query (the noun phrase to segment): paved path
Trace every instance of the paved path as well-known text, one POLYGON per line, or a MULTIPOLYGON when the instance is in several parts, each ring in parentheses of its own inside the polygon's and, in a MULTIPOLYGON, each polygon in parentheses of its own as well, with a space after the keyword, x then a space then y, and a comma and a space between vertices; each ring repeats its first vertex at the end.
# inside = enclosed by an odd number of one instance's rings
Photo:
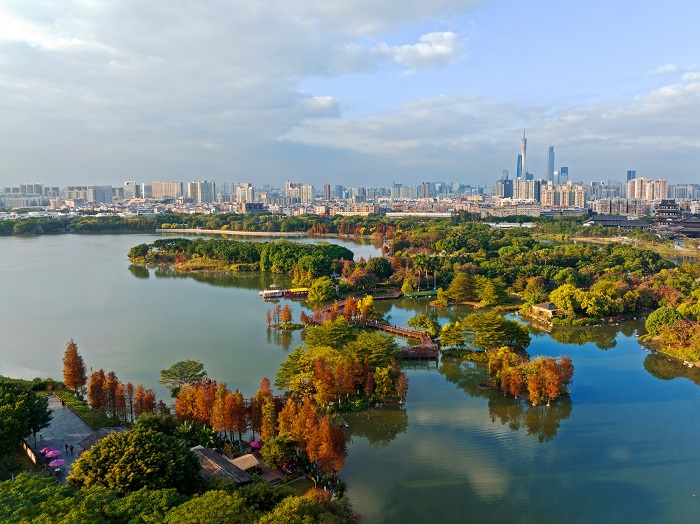
MULTIPOLYGON (((49 395, 49 408, 52 412, 52 419, 48 428, 44 429, 37 435, 35 453, 38 457, 44 457, 38 452, 46 446, 52 446, 61 452, 60 456, 55 458, 65 459, 65 463, 62 467, 60 472, 55 472, 60 482, 65 484, 65 480, 72 470, 73 462, 77 459, 82 448, 77 444, 94 431, 77 415, 67 407, 63 407, 59 398, 54 395, 49 395), (73 453, 64 449, 66 444, 74 446, 73 453)), ((30 436, 27 440, 30 444, 34 445, 34 438, 30 436)), ((49 462, 54 459, 42 459, 49 462)))

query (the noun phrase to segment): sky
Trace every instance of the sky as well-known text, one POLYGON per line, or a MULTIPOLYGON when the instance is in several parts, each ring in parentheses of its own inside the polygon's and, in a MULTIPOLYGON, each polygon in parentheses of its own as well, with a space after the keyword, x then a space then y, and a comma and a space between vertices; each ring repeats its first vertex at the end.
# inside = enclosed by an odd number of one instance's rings
POLYGON ((282 185, 286 179, 311 184, 386 186, 439 180, 491 187, 506 168, 514 177, 523 128, 528 138, 527 168, 537 177, 545 177, 548 146, 555 147, 555 167, 569 166, 570 179, 582 182, 624 180, 627 169, 637 170, 637 177, 668 179, 670 183, 699 183, 696 167, 700 159, 700 2, 685 0, 662 2, 591 0, 584 2, 501 0, 148 0, 1 0, 0 5, 0 186, 31 182, 61 186, 200 179, 282 185))

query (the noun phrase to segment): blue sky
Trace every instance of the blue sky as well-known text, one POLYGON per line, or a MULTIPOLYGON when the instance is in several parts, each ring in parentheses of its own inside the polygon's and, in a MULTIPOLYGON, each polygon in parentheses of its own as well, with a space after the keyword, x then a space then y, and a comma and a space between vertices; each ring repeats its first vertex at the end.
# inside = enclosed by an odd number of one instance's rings
POLYGON ((567 165, 574 180, 622 180, 628 168, 647 178, 666 178, 673 183, 699 182, 694 168, 700 159, 700 39, 695 25, 700 18, 700 4, 688 0, 663 3, 607 2, 404 0, 330 0, 166 2, 110 1, 3 1, 0 12, 0 185, 34 181, 59 185, 135 181, 203 179, 281 183, 288 179, 314 184, 377 185, 447 180, 491 186, 504 169, 514 172, 523 126, 528 134, 528 170, 544 175, 548 145, 555 146, 556 166, 567 165))

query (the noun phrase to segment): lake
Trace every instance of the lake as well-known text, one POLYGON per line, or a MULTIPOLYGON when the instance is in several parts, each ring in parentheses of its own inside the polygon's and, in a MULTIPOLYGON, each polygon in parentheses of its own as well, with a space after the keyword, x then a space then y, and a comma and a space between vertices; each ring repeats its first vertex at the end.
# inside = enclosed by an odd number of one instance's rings
MULTIPOLYGON (((486 377, 483 367, 455 359, 408 364, 409 392, 405 408, 391 406, 348 415, 349 453, 343 475, 351 501, 366 523, 485 522, 700 522, 699 421, 693 414, 700 404, 700 373, 641 349, 634 334, 643 324, 631 322, 618 326, 556 330, 551 334, 537 333, 528 349, 531 355, 570 355, 576 370, 570 396, 549 407, 533 407, 479 387, 486 377)), ((284 286, 285 280, 271 275, 177 275, 167 269, 130 267, 126 254, 131 246, 161 238, 155 235, 48 235, 34 238, 0 237, 1 323, 0 374, 29 378, 48 375, 61 378, 61 360, 67 340, 74 338, 89 368, 114 370, 121 379, 156 387, 159 371, 184 358, 201 359, 211 376, 250 396, 263 376, 273 377, 289 350, 302 342, 299 332, 279 334, 265 329, 265 311, 272 306, 256 294, 274 281, 284 286)), ((433 312, 427 300, 376 302, 379 310, 400 326, 418 312, 433 312)), ((374 246, 335 241, 366 257, 379 254, 374 246)), ((465 309, 440 312, 442 322, 466 313, 465 309)), ((295 320, 303 304, 293 303, 295 320)))

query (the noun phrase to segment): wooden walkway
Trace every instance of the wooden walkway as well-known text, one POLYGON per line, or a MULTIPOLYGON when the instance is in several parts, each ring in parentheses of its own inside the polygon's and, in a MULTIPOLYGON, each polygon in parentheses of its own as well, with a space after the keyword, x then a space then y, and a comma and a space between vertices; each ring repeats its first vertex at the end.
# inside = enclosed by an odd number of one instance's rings
MULTIPOLYGON (((419 340, 420 344, 416 346, 405 346, 400 348, 402 359, 437 359, 439 354, 439 349, 430 336, 425 331, 391 325, 391 324, 374 321, 361 322, 360 320, 353 320, 352 323, 361 323, 364 327, 369 327, 390 333, 406 338, 419 340)), ((334 309, 342 314, 346 301, 342 300, 314 311, 313 319, 316 324, 320 324, 324 319, 331 318, 334 309)), ((392 293, 387 295, 373 295, 373 300, 385 300, 399 298, 402 294, 401 290, 397 290, 392 293)))

